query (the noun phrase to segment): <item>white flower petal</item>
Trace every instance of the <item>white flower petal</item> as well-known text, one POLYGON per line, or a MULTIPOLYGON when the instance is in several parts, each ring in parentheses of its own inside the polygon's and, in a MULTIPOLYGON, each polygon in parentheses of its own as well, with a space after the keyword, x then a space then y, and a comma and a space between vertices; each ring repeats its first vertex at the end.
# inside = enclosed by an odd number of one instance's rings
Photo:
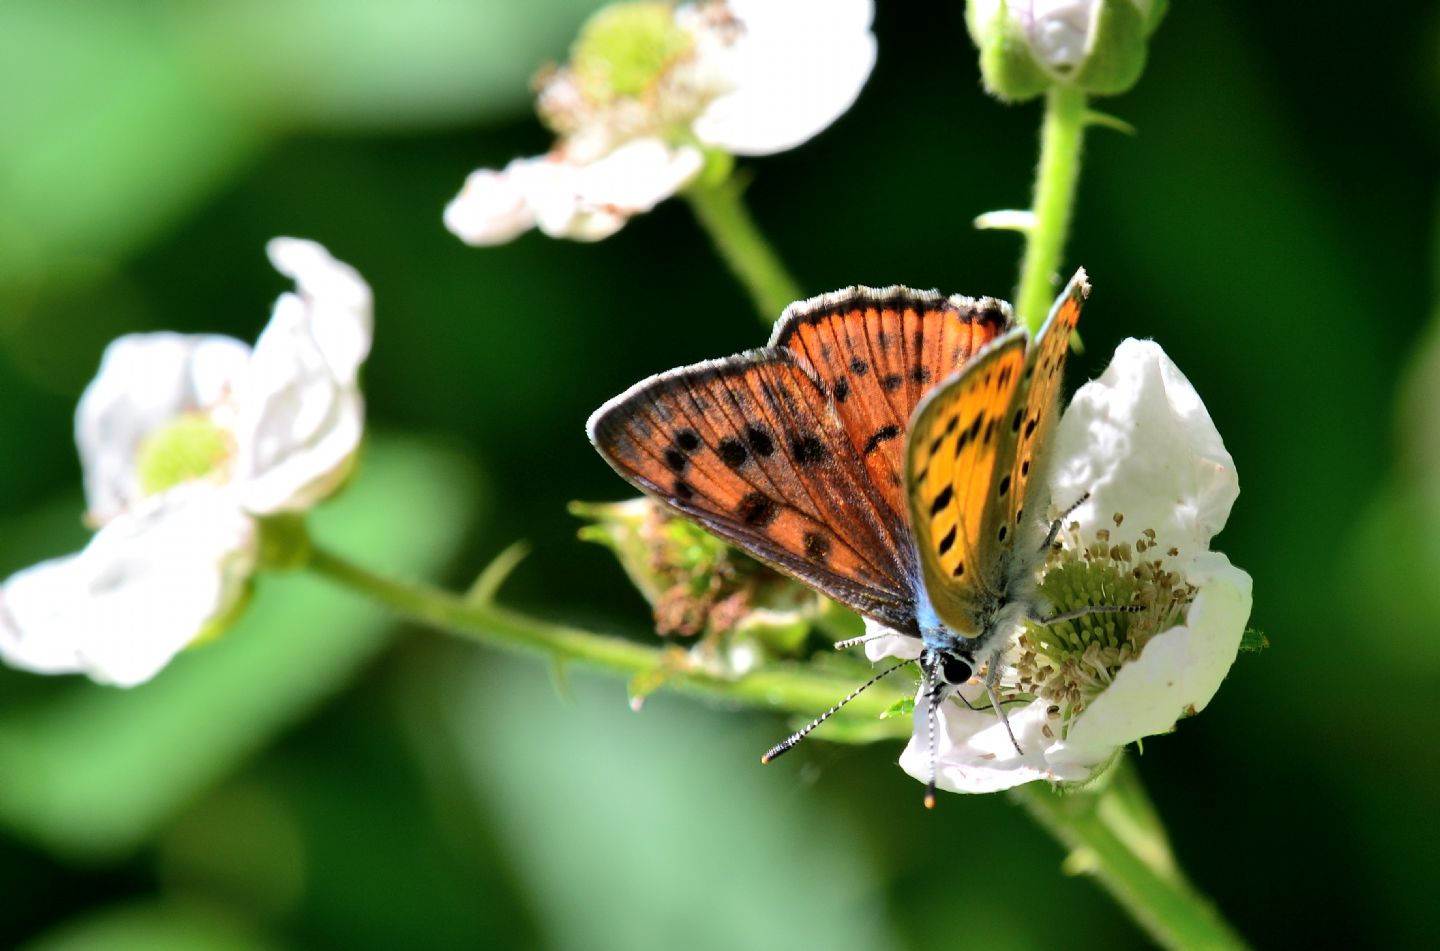
POLYGON ((0 631, 0 654, 9 664, 46 672, 83 671, 98 682, 130 687, 151 678, 180 651, 233 609, 243 594, 256 557, 257 541, 254 521, 239 511, 224 490, 200 483, 182 487, 152 498, 110 522, 79 555, 46 563, 11 577, 0 592, 0 631))
POLYGON ((313 333, 311 314, 299 297, 285 294, 277 304, 274 315, 257 342, 247 377, 237 397, 237 414, 234 426, 237 448, 233 471, 234 487, 243 508, 257 514, 305 510, 335 489, 348 473, 350 459, 358 449, 363 432, 364 401, 356 385, 338 380, 313 333))
POLYGON ((1251 579, 1245 572, 1233 567, 1222 553, 1204 552, 1191 561, 1186 578, 1200 589, 1187 612, 1186 622, 1154 636, 1137 659, 1122 667, 1112 684, 1077 718, 1065 739, 1046 754, 1053 762, 1095 764, 1105 761, 1114 749, 1146 736, 1168 732, 1182 716, 1203 710, 1212 698, 1235 660, 1251 607, 1251 579))
MULTIPOLYGON (((1052 764, 1045 753, 1053 741, 1045 735, 1049 702, 1039 700, 1007 711, 1010 726, 1025 755, 1017 754, 1003 723, 989 707, 981 684, 969 684, 963 690, 965 697, 982 710, 969 710, 950 699, 937 710, 936 759, 937 788, 955 792, 972 793, 994 792, 1039 779, 1056 781, 1084 779, 1088 773, 1087 767, 1052 764)), ((931 766, 929 735, 923 696, 917 696, 914 734, 900 758, 900 766, 911 776, 925 783, 929 779, 931 766)))
POLYGON ((78 649, 78 631, 75 625, 66 623, 68 617, 74 612, 82 585, 76 564, 77 555, 47 561, 16 573, 0 585, 0 658, 13 667, 45 674, 78 672, 84 669, 78 649))
POLYGON ((900 633, 884 626, 874 620, 865 618, 865 636, 876 638, 863 643, 867 658, 874 663, 889 657, 900 659, 918 659, 922 650, 922 644, 919 638, 900 633))
POLYGON ((1206 549, 1212 536, 1222 528, 1239 491, 1235 465, 1197 392, 1155 342, 1127 339, 1121 343, 1102 377, 1083 385, 1076 393, 1057 427, 1051 476, 1052 500, 1061 507, 1089 492, 1092 496, 1073 516, 1084 527, 1107 527, 1114 512, 1123 512, 1127 531, 1156 530, 1161 546, 1181 549, 1176 568, 1206 549))
POLYGON ((831 124, 853 104, 873 68, 877 45, 870 26, 874 8, 870 0, 732 0, 729 6, 744 32, 731 46, 701 44, 701 53, 717 60, 704 67, 726 91, 710 102, 691 128, 702 142, 739 155, 758 155, 779 152, 801 144, 831 124))
POLYGON ((488 246, 509 242, 536 225, 536 216, 531 200, 535 178, 546 174, 546 166, 556 164, 549 157, 513 159, 502 172, 483 168, 470 173, 460 193, 446 206, 443 221, 449 230, 468 244, 475 246, 488 246))
POLYGON ((246 344, 225 336, 154 333, 124 336, 112 342, 105 351, 98 374, 87 387, 76 410, 76 438, 84 472, 85 488, 90 517, 102 525, 139 500, 141 494, 136 457, 142 441, 149 433, 183 413, 206 409, 223 400, 243 374, 251 350, 246 344))
POLYGON ((646 212, 676 192, 700 173, 704 160, 699 150, 689 147, 673 148, 655 138, 642 138, 631 141, 596 161, 567 167, 544 181, 544 189, 530 194, 539 229, 549 235, 587 241, 598 240, 613 234, 633 215, 646 212))
POLYGON ((359 367, 368 356, 373 335, 372 290, 354 268, 333 258, 325 248, 316 242, 292 238, 275 238, 267 244, 267 251, 274 268, 297 282, 296 294, 282 296, 277 308, 285 301, 298 296, 306 312, 310 333, 336 379, 345 384, 354 384, 359 367))
POLYGON ((1081 63, 1091 48, 1097 28, 1102 4, 1096 0, 1033 0, 1033 2, 1012 4, 1011 9, 1030 41, 1032 52, 1042 64, 1053 69, 1073 68, 1081 63))

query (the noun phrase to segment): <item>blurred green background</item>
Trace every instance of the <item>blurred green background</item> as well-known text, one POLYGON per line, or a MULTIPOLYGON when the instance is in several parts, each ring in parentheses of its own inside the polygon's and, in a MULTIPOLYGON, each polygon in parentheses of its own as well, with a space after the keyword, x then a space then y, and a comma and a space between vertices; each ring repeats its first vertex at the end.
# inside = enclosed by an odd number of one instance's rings
MULTIPOLYGON (((539 948, 996 948, 1137 946, 1146 939, 1092 883, 1059 873, 1060 849, 1004 797, 945 797, 933 815, 895 764, 899 744, 854 747, 815 742, 763 772, 755 756, 788 728, 781 720, 659 695, 631 714, 622 684, 395 627, 382 613, 309 577, 265 578, 242 625, 134 692, 0 671, 0 944, 42 948, 534 947, 539 948)), ((75 401, 113 335, 162 328, 254 338, 284 281, 267 267, 262 244, 276 233, 315 238, 361 271, 376 290, 377 340, 366 374, 372 434, 359 480, 314 518, 318 536, 379 569, 461 585, 515 538, 535 546, 503 596, 532 612, 643 637, 648 610, 603 549, 578 543, 565 502, 626 494, 583 437, 588 411, 645 374, 761 344, 765 332, 682 204, 671 201, 598 246, 528 236, 505 248, 468 249, 441 228, 440 211, 472 168, 544 150, 549 138, 530 114, 528 76, 563 53, 592 0, 7 2, 0 11, 0 559, 2 573, 83 544, 78 468, 69 434, 75 401)), ((1086 265, 1095 287, 1071 384, 1099 371, 1122 336, 1156 337, 1202 393, 1239 466, 1243 494, 1217 546, 1255 577, 1254 621, 1273 646, 1239 662, 1206 715, 1147 745, 1139 766, 1192 878, 1257 945, 1408 944, 1432 928, 1437 758, 1429 741, 1440 678, 1440 337, 1434 318, 1438 17, 1429 3, 1361 17, 1352 4, 1263 4, 1175 3, 1138 89, 1103 105, 1140 131, 1092 133, 1066 266, 1086 265)), ((888 4, 878 11, 879 65, 855 108, 805 148, 752 163, 751 208, 809 294, 865 282, 1009 296, 1019 243, 970 228, 975 213, 1027 203, 1039 110, 985 99, 958 4, 888 4)))

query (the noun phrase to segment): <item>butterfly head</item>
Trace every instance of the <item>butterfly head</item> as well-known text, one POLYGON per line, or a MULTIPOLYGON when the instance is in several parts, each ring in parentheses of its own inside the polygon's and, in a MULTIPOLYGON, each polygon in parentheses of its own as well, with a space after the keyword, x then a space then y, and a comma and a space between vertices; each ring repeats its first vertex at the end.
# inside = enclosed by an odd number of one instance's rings
POLYGON ((976 659, 963 649, 930 648, 923 651, 919 662, 926 675, 930 701, 935 704, 941 703, 951 695, 955 689, 972 680, 978 667, 976 659))

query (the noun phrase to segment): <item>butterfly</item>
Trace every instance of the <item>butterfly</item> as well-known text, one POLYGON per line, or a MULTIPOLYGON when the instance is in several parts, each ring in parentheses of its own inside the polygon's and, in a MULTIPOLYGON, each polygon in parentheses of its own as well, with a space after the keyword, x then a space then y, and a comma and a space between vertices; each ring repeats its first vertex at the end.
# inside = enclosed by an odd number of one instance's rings
MULTIPOLYGON (((1047 522, 1046 455, 1071 336, 1090 288, 1083 269, 1072 278, 1033 341, 1004 301, 893 287, 878 289, 856 286, 793 304, 780 316, 767 347, 672 370, 645 379, 601 406, 587 422, 590 440, 609 464, 631 484, 753 556, 886 627, 921 639, 920 667, 933 748, 936 709, 985 667, 985 688, 1003 721, 994 690, 1002 655, 1023 622, 1042 619, 1036 578, 1060 521, 1047 522)), ((844 701, 769 751, 766 762, 790 748, 843 705, 844 701)), ((925 804, 935 802, 933 774, 925 804)))

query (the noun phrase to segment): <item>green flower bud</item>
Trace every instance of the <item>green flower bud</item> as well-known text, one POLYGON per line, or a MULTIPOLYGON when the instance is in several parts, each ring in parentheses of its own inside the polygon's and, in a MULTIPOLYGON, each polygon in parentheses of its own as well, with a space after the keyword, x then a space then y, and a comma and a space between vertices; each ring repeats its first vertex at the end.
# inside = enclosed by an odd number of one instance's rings
POLYGON ((1023 101, 1039 95, 1055 85, 1070 85, 1092 95, 1114 95, 1130 89, 1143 71, 1149 37, 1164 14, 1168 0, 969 0, 966 13, 967 26, 980 51, 981 69, 986 89, 1007 101, 1023 101))
POLYGON ((580 538, 603 544, 614 552, 632 582, 653 608, 657 632, 663 635, 722 637, 730 644, 753 640, 766 653, 792 653, 801 646, 819 609, 819 599, 813 592, 738 551, 687 520, 672 515, 647 498, 618 503, 571 503, 571 512, 591 522, 580 530, 580 538))

